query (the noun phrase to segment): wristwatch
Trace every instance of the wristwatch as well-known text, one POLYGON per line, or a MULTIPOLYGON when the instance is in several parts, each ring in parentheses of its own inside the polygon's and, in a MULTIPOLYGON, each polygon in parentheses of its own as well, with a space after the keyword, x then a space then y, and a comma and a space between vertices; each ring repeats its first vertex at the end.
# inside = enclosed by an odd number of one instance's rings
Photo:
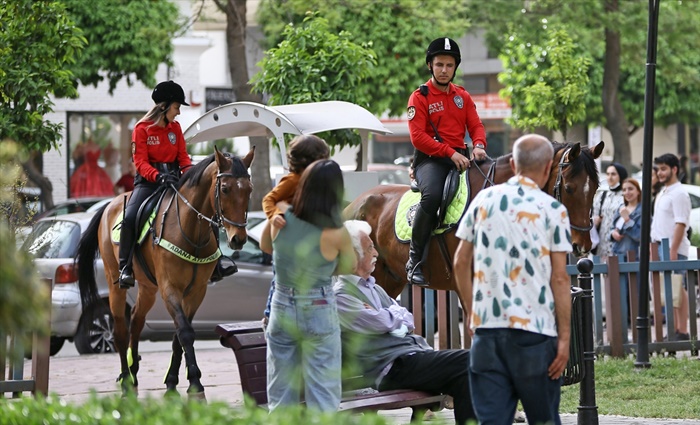
POLYGON ((478 143, 474 145, 475 150, 476 148, 485 149, 485 148, 484 144, 480 143, 478 143))

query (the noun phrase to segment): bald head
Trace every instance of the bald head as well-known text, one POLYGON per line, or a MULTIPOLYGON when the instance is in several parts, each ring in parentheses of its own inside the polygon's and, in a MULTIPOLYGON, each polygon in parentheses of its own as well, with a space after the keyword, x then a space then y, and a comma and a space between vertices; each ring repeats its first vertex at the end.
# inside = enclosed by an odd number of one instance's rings
POLYGON ((545 137, 535 134, 529 134, 520 137, 515 142, 513 146, 513 157, 516 174, 522 174, 527 175, 533 172, 540 173, 548 164, 552 159, 554 152, 551 142, 545 137))

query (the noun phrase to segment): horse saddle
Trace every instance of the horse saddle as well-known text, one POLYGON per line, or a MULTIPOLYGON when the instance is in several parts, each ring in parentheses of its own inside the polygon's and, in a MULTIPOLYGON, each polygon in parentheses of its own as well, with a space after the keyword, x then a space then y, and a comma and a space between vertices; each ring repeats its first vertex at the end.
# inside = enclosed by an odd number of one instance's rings
MULTIPOLYGON (((441 205, 438 211, 438 227, 432 232, 435 234, 441 234, 450 229, 458 224, 466 209, 470 190, 467 178, 467 173, 461 173, 456 169, 452 169, 449 173, 445 183, 442 196, 441 205)), ((409 243, 411 239, 412 229, 415 212, 419 205, 421 194, 412 190, 408 190, 400 199, 395 216, 395 233, 398 240, 404 243, 409 243)))
MULTIPOLYGON (((152 226, 164 195, 166 191, 158 189, 142 203, 137 214, 136 221, 137 236, 136 241, 136 246, 141 245, 150 231, 152 230, 152 226)), ((124 210, 115 219, 111 233, 112 242, 116 244, 120 244, 121 230, 121 225, 123 221, 124 210)))

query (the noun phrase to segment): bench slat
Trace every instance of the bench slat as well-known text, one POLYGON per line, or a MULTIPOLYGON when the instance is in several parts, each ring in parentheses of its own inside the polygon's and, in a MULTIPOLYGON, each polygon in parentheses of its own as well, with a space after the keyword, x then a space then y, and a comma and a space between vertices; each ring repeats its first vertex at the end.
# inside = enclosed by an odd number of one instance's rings
MULTIPOLYGON (((237 362, 243 391, 252 396, 259 406, 267 403, 266 341, 259 321, 219 324, 216 328, 222 346, 233 349, 237 362)), ((421 408, 430 409, 435 411, 443 409, 449 396, 443 395, 434 395, 421 391, 404 389, 399 390, 369 393, 352 392, 344 394, 339 410, 356 412, 398 409, 410 407, 414 409, 421 408)))

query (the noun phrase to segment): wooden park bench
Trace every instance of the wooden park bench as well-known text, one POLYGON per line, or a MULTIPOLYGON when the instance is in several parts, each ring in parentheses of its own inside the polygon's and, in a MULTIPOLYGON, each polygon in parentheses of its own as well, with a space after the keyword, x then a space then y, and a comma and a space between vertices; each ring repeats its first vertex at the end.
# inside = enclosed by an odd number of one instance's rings
MULTIPOLYGON (((238 366, 243 391, 255 400, 258 405, 265 405, 267 401, 267 392, 266 343, 261 323, 256 321, 224 324, 220 324, 215 328, 222 345, 233 350, 238 366)), ((418 420, 427 410, 438 411, 443 409, 447 401, 452 399, 447 395, 436 395, 421 391, 406 390, 378 391, 368 388, 344 392, 339 410, 344 411, 356 412, 401 409, 410 407, 412 411, 411 421, 418 420)))

